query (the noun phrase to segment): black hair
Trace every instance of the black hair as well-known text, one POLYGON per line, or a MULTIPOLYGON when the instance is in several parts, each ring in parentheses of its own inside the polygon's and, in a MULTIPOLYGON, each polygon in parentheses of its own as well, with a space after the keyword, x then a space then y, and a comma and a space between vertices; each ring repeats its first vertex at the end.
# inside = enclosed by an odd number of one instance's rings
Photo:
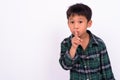
POLYGON ((74 16, 75 14, 85 16, 86 17, 88 21, 90 21, 92 16, 92 11, 90 7, 86 5, 81 3, 76 3, 78 4, 75 4, 69 7, 66 13, 67 14, 67 18, 68 20, 70 16, 74 16))

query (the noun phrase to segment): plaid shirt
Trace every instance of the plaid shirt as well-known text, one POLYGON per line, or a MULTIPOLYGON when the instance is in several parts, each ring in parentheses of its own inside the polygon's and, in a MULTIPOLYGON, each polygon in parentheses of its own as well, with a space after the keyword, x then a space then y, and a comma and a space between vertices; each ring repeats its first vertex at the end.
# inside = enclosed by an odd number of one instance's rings
POLYGON ((93 34, 89 31, 87 31, 90 36, 90 41, 86 49, 84 51, 81 46, 78 46, 75 57, 72 59, 70 56, 69 52, 72 44, 71 45, 71 40, 73 36, 72 34, 70 37, 64 39, 61 44, 61 53, 59 61, 62 67, 66 70, 70 70, 70 80, 115 80, 114 77, 113 72, 112 74, 112 69, 111 67, 109 58, 108 53, 106 49, 106 47, 103 41, 99 38, 93 34))

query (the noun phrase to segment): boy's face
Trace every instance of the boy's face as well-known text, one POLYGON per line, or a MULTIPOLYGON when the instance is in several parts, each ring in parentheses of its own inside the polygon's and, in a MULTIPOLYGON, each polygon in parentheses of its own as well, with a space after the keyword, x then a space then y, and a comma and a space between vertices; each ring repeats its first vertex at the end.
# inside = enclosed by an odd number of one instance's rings
POLYGON ((79 15, 73 15, 75 16, 70 16, 68 20, 68 25, 70 29, 70 30, 74 36, 75 35, 76 35, 77 32, 77 36, 80 37, 84 36, 84 34, 85 34, 88 27, 91 27, 92 21, 90 20, 91 21, 87 21, 87 18, 85 16, 79 15))

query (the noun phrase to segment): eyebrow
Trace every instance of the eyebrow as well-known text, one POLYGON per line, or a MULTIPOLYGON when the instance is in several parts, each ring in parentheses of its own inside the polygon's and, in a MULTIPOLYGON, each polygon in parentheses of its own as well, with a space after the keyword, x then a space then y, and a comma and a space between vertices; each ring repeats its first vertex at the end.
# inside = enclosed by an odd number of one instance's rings
MULTIPOLYGON (((69 18, 69 20, 73 20, 73 18, 69 18)), ((80 18, 78 19, 83 20, 83 18, 80 18)))

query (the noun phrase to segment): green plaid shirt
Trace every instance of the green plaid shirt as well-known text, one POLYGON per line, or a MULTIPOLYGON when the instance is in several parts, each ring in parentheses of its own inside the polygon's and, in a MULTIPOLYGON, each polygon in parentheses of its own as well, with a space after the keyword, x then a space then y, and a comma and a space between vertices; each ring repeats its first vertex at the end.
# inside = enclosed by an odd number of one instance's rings
POLYGON ((78 46, 75 57, 72 60, 69 54, 70 49, 72 44, 71 43, 71 38, 74 36, 72 35, 69 37, 64 39, 61 44, 61 53, 59 61, 64 70, 70 70, 70 80, 115 80, 114 76, 112 72, 112 68, 111 67, 109 58, 107 50, 105 45, 103 41, 99 38, 93 34, 89 31, 87 31, 90 36, 90 41, 86 49, 87 50, 83 50, 81 46, 78 46))

